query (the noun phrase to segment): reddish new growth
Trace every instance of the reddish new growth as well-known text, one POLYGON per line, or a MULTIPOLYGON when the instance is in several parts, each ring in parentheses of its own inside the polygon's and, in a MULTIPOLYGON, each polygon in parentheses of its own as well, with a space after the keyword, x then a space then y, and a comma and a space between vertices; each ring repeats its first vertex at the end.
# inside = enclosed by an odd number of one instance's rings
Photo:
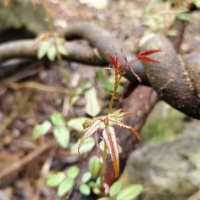
MULTIPOLYGON (((122 69, 120 69, 122 63, 118 58, 117 54, 115 52, 115 56, 114 58, 104 49, 105 52, 109 57, 114 65, 115 66, 104 67, 104 69, 108 69, 115 70, 115 79, 114 88, 111 99, 108 114, 106 117, 98 117, 88 120, 86 120, 83 124, 83 128, 88 128, 86 132, 83 137, 82 136, 78 149, 79 153, 80 151, 81 145, 83 144, 84 140, 90 137, 97 132, 101 123, 104 123, 104 128, 102 136, 106 146, 111 156, 115 174, 116 179, 119 175, 119 155, 118 142, 116 134, 114 127, 110 126, 110 122, 111 122, 118 126, 122 128, 127 129, 133 133, 139 140, 139 135, 137 131, 136 130, 120 121, 119 118, 124 116, 125 115, 129 115, 133 114, 120 109, 112 113, 111 114, 113 103, 117 89, 118 86, 121 78, 125 73, 127 69, 131 71, 137 78, 141 83, 140 77, 132 70, 131 64, 136 60, 140 60, 148 62, 159 63, 159 62, 148 57, 148 55, 158 52, 162 51, 160 50, 154 50, 144 51, 138 54, 132 61, 128 62, 126 55, 124 54, 122 50, 121 49, 121 53, 126 63, 126 66, 122 69)), ((106 158, 105 157, 104 162, 106 162, 106 158)))
MULTIPOLYGON (((156 63, 160 63, 161 62, 152 59, 147 56, 155 53, 160 52, 162 51, 160 50, 152 50, 144 51, 138 54, 132 61, 128 62, 127 58, 122 49, 121 48, 121 53, 126 63, 126 66, 121 70, 119 70, 119 72, 120 76, 119 81, 121 78, 125 73, 127 69, 131 71, 136 77, 138 80, 139 81, 141 82, 141 80, 139 76, 135 73, 130 65, 135 61, 138 60, 140 60, 148 62, 156 63)), ((115 58, 113 58, 103 47, 103 49, 108 56, 111 60, 114 65, 113 67, 104 67, 104 69, 108 69, 115 70, 119 69, 122 64, 121 60, 119 63, 118 58, 118 57, 116 53, 115 54, 115 58)))

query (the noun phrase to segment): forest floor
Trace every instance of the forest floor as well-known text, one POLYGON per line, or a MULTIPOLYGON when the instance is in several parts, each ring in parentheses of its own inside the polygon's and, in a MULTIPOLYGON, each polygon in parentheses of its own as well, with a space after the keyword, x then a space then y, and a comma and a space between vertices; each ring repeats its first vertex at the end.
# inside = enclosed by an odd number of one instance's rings
MULTIPOLYGON (((13 75, 11 80, 25 82, 24 89, 17 89, 11 86, 0 93, 0 162, 0 200, 47 200, 60 199, 56 197, 56 190, 50 188, 45 185, 45 177, 49 171, 58 171, 66 168, 67 166, 78 162, 80 158, 75 156, 70 156, 69 151, 62 148, 57 144, 53 136, 52 131, 37 141, 33 141, 32 136, 33 130, 35 125, 42 123, 46 120, 50 120, 50 116, 55 112, 60 112, 67 119, 74 111, 68 108, 68 95, 62 90, 65 86, 61 70, 58 66, 58 62, 53 62, 46 68, 45 64, 41 62, 37 62, 29 66, 28 70, 24 70, 24 76, 13 75), (27 88, 28 82, 40 83, 40 85, 35 84, 32 88, 27 88), (41 85, 46 86, 44 89, 41 85)), ((106 29, 115 37, 121 40, 133 51, 135 51, 142 36, 151 32, 163 32, 166 34, 174 34, 167 29, 173 21, 172 17, 150 18, 151 10, 147 1, 117 0, 97 0, 87 1, 82 0, 78 1, 70 0, 47 0, 47 6, 53 21, 54 26, 59 30, 67 27, 71 23, 79 21, 86 21, 93 22, 106 29)), ((142 143, 164 140, 170 136, 179 133, 182 128, 184 123, 195 121, 175 111, 171 111, 169 107, 163 107, 167 108, 161 114, 163 118, 158 117, 153 119, 154 131, 158 133, 157 137, 151 133, 147 136, 148 130, 152 125, 151 121, 142 131, 144 135, 142 143), (164 137, 160 136, 162 131, 166 131, 164 137), (169 112, 172 112, 172 118, 167 117, 169 112), (174 120, 178 121, 174 126, 174 120), (160 123, 159 127, 156 125, 160 123)), ((66 70, 70 78, 70 87, 74 89, 89 81, 98 89, 98 98, 102 107, 102 115, 107 107, 110 94, 101 87, 101 83, 97 83, 96 76, 98 69, 93 67, 73 62, 64 62, 66 70)), ((191 21, 191 25, 188 29, 182 45, 180 52, 185 53, 200 49, 200 39, 195 21, 191 21)), ((75 110, 78 116, 86 116, 84 95, 83 94, 75 106, 75 110)), ((74 142, 79 134, 73 130, 74 137, 69 146, 74 142)), ((161 111, 155 111, 155 117, 161 111)))

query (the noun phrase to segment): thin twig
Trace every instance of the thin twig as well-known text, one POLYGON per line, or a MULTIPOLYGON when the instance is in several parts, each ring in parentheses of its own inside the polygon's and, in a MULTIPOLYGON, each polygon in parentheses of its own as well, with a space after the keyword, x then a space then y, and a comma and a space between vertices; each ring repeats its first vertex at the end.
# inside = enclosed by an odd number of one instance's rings
POLYGON ((43 145, 38 147, 37 149, 30 153, 26 156, 20 160, 0 171, 0 179, 9 175, 10 174, 11 174, 17 171, 38 157, 46 151, 57 144, 55 140, 53 138, 51 141, 46 144, 43 145))
POLYGON ((70 87, 68 83, 69 83, 69 79, 65 70, 65 68, 63 62, 62 57, 58 49, 57 40, 56 42, 56 37, 53 25, 51 19, 51 18, 48 11, 45 0, 41 0, 42 5, 45 13, 46 19, 47 20, 49 29, 54 40, 54 43, 56 51, 57 58, 61 67, 65 81, 66 87, 68 89, 69 95, 69 99, 71 96, 71 92, 70 87))
POLYGON ((64 94, 68 93, 68 90, 62 87, 57 87, 49 86, 34 82, 25 82, 21 83, 11 83, 7 86, 10 88, 15 89, 19 89, 28 88, 35 89, 45 92, 61 93, 66 93, 64 94))

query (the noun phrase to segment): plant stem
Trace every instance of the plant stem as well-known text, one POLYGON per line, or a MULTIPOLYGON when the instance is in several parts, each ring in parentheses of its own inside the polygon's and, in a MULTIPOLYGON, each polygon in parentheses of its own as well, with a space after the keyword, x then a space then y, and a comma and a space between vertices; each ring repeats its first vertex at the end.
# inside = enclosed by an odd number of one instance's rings
MULTIPOLYGON (((108 112, 108 116, 112 111, 113 104, 116 94, 119 83, 120 78, 118 77, 119 71, 120 70, 118 66, 116 66, 115 75, 115 81, 114 88, 110 102, 108 112)), ((107 149, 106 145, 104 145, 103 160, 103 164, 102 164, 100 176, 101 180, 101 187, 104 181, 104 175, 106 167, 107 153, 107 149)), ((109 126, 109 123, 107 123, 106 126, 109 126)))
POLYGON ((56 42, 56 37, 53 25, 51 19, 51 18, 46 5, 46 0, 41 0, 41 3, 43 7, 45 14, 45 15, 48 25, 50 32, 53 38, 56 51, 56 55, 60 66, 61 66, 62 72, 65 80, 66 88, 68 89, 69 95, 69 99, 71 99, 71 92, 68 82, 69 84, 69 79, 65 70, 65 68, 63 62, 62 57, 58 49, 57 40, 56 42))

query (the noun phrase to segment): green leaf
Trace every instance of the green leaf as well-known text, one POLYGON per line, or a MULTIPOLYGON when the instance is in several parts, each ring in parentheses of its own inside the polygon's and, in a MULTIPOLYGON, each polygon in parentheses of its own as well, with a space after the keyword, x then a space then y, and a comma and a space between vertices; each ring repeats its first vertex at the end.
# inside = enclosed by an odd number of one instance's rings
POLYGON ((75 178, 79 175, 80 171, 80 170, 77 166, 74 166, 70 167, 67 171, 67 175, 71 178, 75 178))
MULTIPOLYGON (((86 140, 85 141, 82 145, 80 149, 80 154, 83 154, 92 150, 95 145, 95 141, 94 138, 90 137, 92 138, 89 138, 86 140)), ((78 154, 78 147, 80 143, 80 140, 78 140, 78 142, 71 148, 70 153, 73 154, 78 154)))
POLYGON ((47 52, 47 57, 48 57, 50 61, 54 61, 56 56, 56 51, 55 47, 50 47, 47 52))
POLYGON ((85 94, 86 102, 86 111, 88 115, 89 113, 89 115, 94 117, 95 116, 100 112, 101 108, 98 102, 96 91, 94 87, 90 88, 92 89, 87 90, 85 94))
POLYGON ((127 83, 128 81, 128 79, 123 76, 122 76, 120 80, 120 83, 127 83))
POLYGON ((80 87, 79 87, 75 89, 73 93, 75 95, 79 95, 83 93, 83 89, 80 87))
MULTIPOLYGON (((128 82, 128 79, 126 77, 122 76, 120 80, 120 83, 127 83, 128 82)), ((114 82, 115 79, 115 73, 112 74, 112 75, 110 75, 109 82, 111 82, 111 83, 114 82)), ((114 71, 113 71, 114 72, 114 71)))
POLYGON ((116 195, 120 190, 122 186, 122 184, 120 180, 117 181, 113 184, 112 185, 109 190, 109 196, 112 197, 116 195))
POLYGON ((63 125, 65 121, 64 122, 64 117, 63 116, 60 112, 56 112, 51 115, 51 120, 54 125, 58 125, 59 127, 59 125, 63 125))
POLYGON ((200 8, 200 1, 198 0, 193 0, 193 2, 197 8, 200 8))
POLYGON ((97 156, 93 156, 89 161, 89 170, 92 176, 93 177, 97 176, 98 172, 99 174, 100 166, 100 161, 98 157, 97 156))
POLYGON ((37 58, 40 59, 44 57, 48 50, 50 46, 50 43, 47 41, 42 41, 38 49, 37 54, 37 58))
POLYGON ((187 13, 179 13, 175 16, 179 19, 185 21, 189 21, 189 14, 187 13))
MULTIPOLYGON (((99 147, 101 151, 104 151, 104 146, 105 144, 103 140, 99 143, 99 147)), ((124 152, 123 151, 122 147, 119 145, 118 144, 119 152, 120 153, 124 152)), ((108 153, 109 153, 108 149, 107 152, 108 153)))
POLYGON ((70 138, 69 129, 68 131, 67 127, 55 127, 53 132, 54 136, 61 147, 66 148, 67 148, 69 144, 70 138))
POLYGON ((98 187, 94 187, 93 189, 93 193, 97 195, 101 194, 101 192, 99 188, 98 187))
POLYGON ((143 186, 138 184, 134 184, 136 185, 130 185, 125 188, 122 190, 120 192, 117 196, 117 200, 131 200, 138 196, 142 191, 143 190, 143 186))
POLYGON ((101 182, 101 178, 99 176, 96 180, 96 186, 100 186, 101 182))
POLYGON ((85 131, 84 130, 83 128, 82 125, 85 121, 89 119, 89 118, 82 117, 80 118, 75 118, 68 121, 67 124, 69 126, 75 130, 79 132, 85 131))
POLYGON ((96 199, 98 200, 109 200, 109 198, 107 197, 103 197, 101 198, 96 199))
POLYGON ((94 181, 89 181, 91 182, 88 182, 87 186, 88 184, 91 188, 95 187, 96 183, 94 181))
POLYGON ((48 176, 46 181, 46 185, 50 187, 55 187, 59 185, 63 180, 65 178, 65 174, 62 172, 57 172, 56 174, 52 174, 48 176))
POLYGON ((105 79, 106 73, 105 69, 102 68, 100 69, 96 72, 96 78, 98 81, 103 80, 105 79))
POLYGON ((50 122, 46 120, 47 121, 45 121, 41 124, 35 126, 33 132, 32 136, 33 140, 35 140, 42 136, 43 135, 44 135, 50 130, 52 125, 51 124, 50 122))
POLYGON ((68 55, 66 48, 65 49, 64 45, 58 45, 58 51, 63 55, 68 55))
POLYGON ((81 193, 86 196, 89 196, 91 192, 91 190, 89 186, 85 184, 81 184, 79 188, 80 193, 81 193))
MULTIPOLYGON (((105 90, 109 92, 113 92, 114 88, 114 83, 113 83, 109 81, 104 81, 102 84, 102 86, 105 90)), ((123 87, 120 85, 118 85, 117 93, 121 93, 123 91, 123 87)))
POLYGON ((92 85, 90 81, 86 81, 88 82, 83 83, 81 87, 84 89, 90 89, 88 88, 92 87, 92 85))
POLYGON ((176 30, 169 30, 168 33, 169 36, 177 36, 178 35, 178 31, 176 30))
POLYGON ((78 101, 80 97, 78 96, 73 96, 70 101, 70 106, 72 106, 78 101))
POLYGON ((88 171, 89 172, 85 172, 82 177, 81 180, 83 183, 87 183, 92 177, 91 173, 88 171))
POLYGON ((59 185, 57 194, 58 194, 59 197, 61 197, 68 193, 74 186, 74 180, 72 179, 67 179, 65 180, 59 185))
POLYGON ((65 43, 65 39, 60 37, 56 37, 56 41, 57 45, 60 45, 65 43))

